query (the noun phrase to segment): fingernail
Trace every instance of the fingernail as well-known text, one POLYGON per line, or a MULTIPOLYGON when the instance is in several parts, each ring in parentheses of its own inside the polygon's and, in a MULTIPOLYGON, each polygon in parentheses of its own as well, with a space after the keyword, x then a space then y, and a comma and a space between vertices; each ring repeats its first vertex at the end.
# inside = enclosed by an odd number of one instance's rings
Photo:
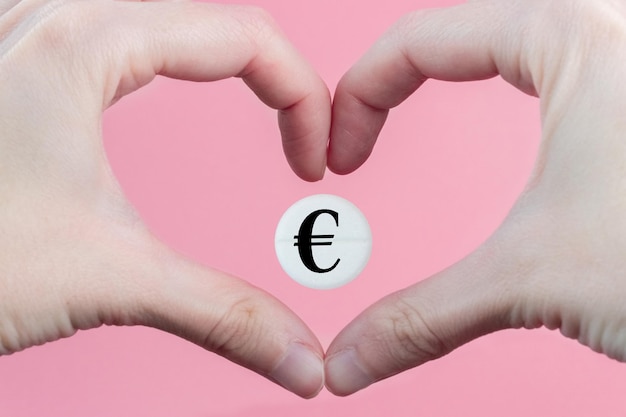
POLYGON ((324 179, 327 169, 326 163, 328 162, 324 161, 324 165, 322 167, 321 171, 321 175, 320 180, 324 179))
POLYGON ((348 348, 330 357, 327 362, 326 371, 327 386, 334 394, 342 396, 348 395, 360 390, 374 383, 375 379, 370 376, 364 369, 357 356, 356 351, 352 348, 348 348))
POLYGON ((269 376, 286 389, 304 398, 313 398, 320 392, 324 385, 324 366, 322 358, 303 344, 294 341, 288 348, 284 356, 269 376))

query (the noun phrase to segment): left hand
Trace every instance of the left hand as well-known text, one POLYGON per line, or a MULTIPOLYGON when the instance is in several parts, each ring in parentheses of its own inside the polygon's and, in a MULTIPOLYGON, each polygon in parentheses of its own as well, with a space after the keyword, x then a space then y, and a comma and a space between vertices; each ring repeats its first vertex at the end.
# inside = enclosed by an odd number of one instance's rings
POLYGON ((478 250, 443 272, 387 297, 367 309, 338 335, 328 349, 326 363, 327 388, 338 395, 348 395, 377 381, 442 356, 468 341, 500 329, 547 326, 617 360, 626 361, 626 127, 623 116, 626 108, 626 8, 621 0, 477 0, 447 9, 421 11, 408 15, 384 36, 342 79, 335 94, 328 167, 339 173, 351 172, 367 159, 390 108, 398 105, 429 78, 456 81, 482 80, 499 74, 520 91, 540 96, 543 136, 538 159, 531 180, 504 223, 478 250))

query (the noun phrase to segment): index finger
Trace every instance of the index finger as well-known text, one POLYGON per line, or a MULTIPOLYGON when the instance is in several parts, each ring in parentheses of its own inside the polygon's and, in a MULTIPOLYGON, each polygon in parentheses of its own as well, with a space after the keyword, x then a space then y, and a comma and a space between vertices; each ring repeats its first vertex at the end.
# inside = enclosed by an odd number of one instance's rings
MULTIPOLYGON (((266 12, 258 8, 191 4, 179 5, 163 5, 163 7, 187 9, 187 13, 181 15, 177 33, 157 37, 160 43, 153 53, 162 60, 162 74, 179 78, 198 78, 206 80, 236 76, 241 77, 263 102, 277 110, 285 156, 294 172, 305 180, 314 181, 322 178, 326 164, 326 155, 330 125, 330 96, 325 83, 287 40, 266 12)), ((158 22, 154 23, 155 16, 151 12, 146 22, 156 29, 158 22)), ((172 18, 176 18, 175 14, 166 17, 168 25, 172 25, 172 18)))
MULTIPOLYGON (((279 122, 286 157, 292 168, 303 179, 311 181, 322 179, 326 164, 326 154, 330 125, 330 95, 324 82, 283 35, 266 12, 256 7, 207 4, 191 2, 61 2, 46 18, 50 33, 44 34, 47 39, 71 39, 67 44, 78 45, 84 50, 98 50, 99 54, 82 54, 89 64, 86 73, 93 74, 93 68, 101 68, 103 75, 104 106, 150 82, 157 75, 195 81, 212 81, 232 77, 241 77, 264 103, 279 111, 279 122)), ((88 80, 90 89, 94 91, 92 76, 88 80)), ((59 55, 58 48, 47 48, 55 54, 59 55)))
POLYGON ((346 174, 358 168, 369 156, 391 108, 400 104, 421 86, 429 78, 450 81, 464 81, 485 79, 501 74, 505 79, 524 91, 535 95, 531 78, 524 68, 520 55, 523 37, 515 36, 515 31, 524 26, 519 21, 509 22, 509 18, 516 13, 515 1, 501 5, 488 2, 474 2, 446 9, 418 11, 405 16, 380 38, 371 48, 342 78, 335 93, 328 159, 328 165, 331 170, 340 174, 346 174))

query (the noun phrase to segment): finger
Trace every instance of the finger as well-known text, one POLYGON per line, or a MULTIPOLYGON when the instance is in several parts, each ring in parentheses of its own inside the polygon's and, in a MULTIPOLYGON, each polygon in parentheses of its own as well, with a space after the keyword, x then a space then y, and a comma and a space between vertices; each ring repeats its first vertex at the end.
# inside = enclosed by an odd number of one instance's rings
POLYGON ((129 59, 127 71, 131 71, 139 61, 152 62, 152 71, 171 77, 207 81, 240 75, 265 104, 279 110, 279 125, 282 133, 284 152, 294 171, 305 180, 321 180, 326 164, 326 154, 330 122, 330 97, 326 85, 283 36, 266 13, 257 9, 237 7, 220 7, 190 3, 183 5, 169 5, 147 10, 139 9, 133 20, 128 22, 126 30, 135 32, 137 27, 142 27, 144 45, 129 59))
POLYGON ((88 276, 72 291, 76 292, 67 304, 71 322, 76 329, 87 329, 103 324, 130 325, 144 325, 160 329, 184 338, 206 349, 254 371, 304 398, 314 397, 323 388, 323 349, 308 327, 282 303, 267 293, 231 276, 187 261, 142 232, 138 234, 129 233, 128 229, 117 232, 114 226, 102 236, 93 258, 98 260, 98 268, 88 268, 101 276, 88 276))
POLYGON ((452 81, 461 81, 485 79, 499 74, 519 88, 530 93, 534 93, 532 80, 520 55, 522 44, 515 32, 521 27, 524 13, 509 23, 510 17, 516 13, 515 2, 495 5, 483 2, 474 2, 448 9, 421 11, 408 15, 388 31, 342 78, 335 93, 328 161, 329 168, 334 172, 345 174, 357 169, 369 156, 386 119, 389 109, 399 105, 429 78, 452 81))
POLYGON ((82 48, 106 49, 107 53, 87 56, 91 75, 96 59, 103 72, 104 107, 149 82, 157 75, 196 81, 212 81, 235 76, 241 77, 264 103, 279 111, 279 119, 285 153, 294 171, 304 179, 314 181, 322 178, 326 164, 326 153, 330 123, 330 96, 325 84, 313 69, 284 37, 267 13, 255 7, 214 5, 191 2, 69 2, 48 24, 49 30, 58 34, 46 38, 59 39, 58 32, 66 32, 64 37, 93 43, 82 48), (89 22, 89 25, 77 25, 76 22, 89 22))
POLYGON ((511 283, 502 268, 487 260, 496 258, 494 250, 484 248, 445 271, 406 289, 386 297, 367 309, 342 330, 328 348, 325 367, 326 386, 332 393, 342 396, 351 394, 376 382, 444 355, 461 345, 482 335, 511 326, 511 313, 514 303, 512 296, 515 292, 510 287, 511 283))
POLYGON ((4 0, 0 2, 0 17, 4 15, 22 0, 4 0))
MULTIPOLYGON (((129 38, 138 40, 123 68, 118 88, 125 92, 136 87, 125 83, 130 72, 136 80, 137 69, 145 68, 139 79, 149 79, 155 74, 200 81, 210 81, 239 75, 265 103, 278 110, 285 154, 296 173, 306 180, 318 180, 323 174, 330 119, 330 99, 326 86, 310 67, 284 38, 264 12, 249 8, 191 4, 181 5, 161 4, 154 8, 138 8, 127 16, 134 16, 117 29, 129 38)), ((305 398, 315 396, 323 386, 323 351, 318 341, 306 325, 278 300, 244 282, 216 271, 209 271, 173 256, 163 256, 162 269, 153 275, 157 291, 143 298, 144 311, 139 318, 139 322, 174 333, 253 370, 305 398)))
POLYGON ((150 313, 144 323, 181 336, 236 363, 255 371, 305 399, 316 396, 323 387, 323 350, 316 338, 306 325, 282 303, 262 290, 253 287, 247 283, 217 271, 210 271, 180 260, 174 262, 175 266, 164 278, 161 297, 148 300, 150 313))

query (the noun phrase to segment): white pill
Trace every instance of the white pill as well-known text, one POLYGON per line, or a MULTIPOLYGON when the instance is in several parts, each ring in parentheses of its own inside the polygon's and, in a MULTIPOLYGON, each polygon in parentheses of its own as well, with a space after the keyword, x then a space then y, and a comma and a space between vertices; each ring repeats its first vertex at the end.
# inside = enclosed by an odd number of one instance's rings
POLYGON ((370 227, 365 217, 357 207, 346 199, 333 195, 321 194, 307 197, 295 203, 284 213, 277 227, 275 237, 275 248, 278 259, 285 272, 298 283, 313 289, 332 289, 346 284, 358 276, 367 264, 371 253, 372 239, 370 227))

